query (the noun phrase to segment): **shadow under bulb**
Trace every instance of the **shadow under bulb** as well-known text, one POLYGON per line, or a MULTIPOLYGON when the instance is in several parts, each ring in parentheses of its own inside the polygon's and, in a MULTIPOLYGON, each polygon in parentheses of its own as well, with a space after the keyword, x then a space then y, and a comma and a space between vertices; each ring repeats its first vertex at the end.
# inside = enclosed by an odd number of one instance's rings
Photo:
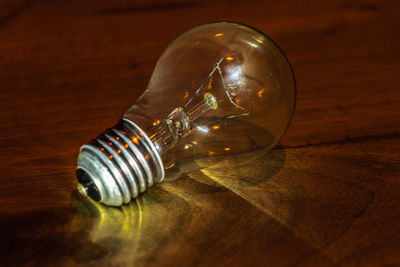
POLYGON ((273 148, 279 141, 285 132, 293 115, 296 99, 296 88, 293 72, 285 56, 275 43, 262 32, 242 24, 226 22, 218 22, 202 25, 188 30, 171 43, 161 56, 146 90, 133 105, 124 113, 120 122, 87 144, 81 147, 77 165, 78 188, 79 192, 107 205, 118 206, 128 202, 156 183, 175 179, 189 172, 205 168, 231 167, 245 164, 273 148))

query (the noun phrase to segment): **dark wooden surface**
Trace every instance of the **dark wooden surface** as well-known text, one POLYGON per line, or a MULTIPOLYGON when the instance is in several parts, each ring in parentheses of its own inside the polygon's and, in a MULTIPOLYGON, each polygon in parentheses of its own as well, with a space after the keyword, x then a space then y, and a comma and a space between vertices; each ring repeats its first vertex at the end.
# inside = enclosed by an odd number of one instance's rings
POLYGON ((208 1, 86 1, 4 0, 0 2, 0 180, 0 266, 31 265, 65 266, 78 265, 107 266, 195 266, 265 266, 400 265, 400 95, 399 91, 400 39, 399 1, 208 1), (252 25, 270 35, 286 53, 294 68, 298 86, 298 103, 294 120, 280 146, 251 165, 242 168, 196 172, 174 182, 156 186, 130 204, 119 209, 103 207, 77 195, 74 171, 79 147, 104 129, 113 125, 146 86, 157 59, 167 44, 183 31, 199 24, 215 20, 232 20, 252 25))

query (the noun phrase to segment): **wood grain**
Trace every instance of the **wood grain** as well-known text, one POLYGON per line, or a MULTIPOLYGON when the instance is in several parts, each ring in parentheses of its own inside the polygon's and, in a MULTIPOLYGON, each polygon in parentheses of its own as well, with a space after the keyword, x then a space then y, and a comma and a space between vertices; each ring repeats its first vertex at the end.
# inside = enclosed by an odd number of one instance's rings
POLYGON ((7 0, 0 3, 0 160, 2 169, 0 192, 0 262, 1 266, 30 265, 162 266, 223 265, 241 266, 290 265, 313 266, 352 265, 400 265, 400 183, 399 178, 400 100, 399 85, 400 53, 399 1, 212 1, 81 1, 7 0), (75 190, 76 184, 74 171, 79 147, 104 129, 113 125, 145 88, 156 62, 166 45, 184 30, 202 23, 217 20, 237 21, 257 27, 273 38, 285 52, 295 71, 298 88, 298 99, 295 117, 280 146, 254 163, 234 170, 225 169, 196 172, 176 181, 154 187, 135 201, 119 209, 105 207, 80 197, 75 190))

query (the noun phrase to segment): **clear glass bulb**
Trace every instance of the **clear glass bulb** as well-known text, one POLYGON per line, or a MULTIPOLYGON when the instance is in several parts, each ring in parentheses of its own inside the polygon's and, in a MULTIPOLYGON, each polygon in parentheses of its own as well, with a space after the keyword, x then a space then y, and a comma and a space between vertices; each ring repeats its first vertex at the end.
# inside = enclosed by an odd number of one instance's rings
POLYGON ((226 22, 218 22, 198 26, 184 33, 169 45, 160 58, 147 88, 133 106, 126 111, 117 125, 82 147, 78 159, 78 188, 81 193, 108 205, 118 206, 129 201, 154 184, 166 180, 173 180, 189 172, 200 169, 235 166, 247 163, 273 148, 279 141, 285 132, 294 112, 296 96, 295 79, 291 68, 285 56, 273 41, 258 30, 241 24, 226 22))

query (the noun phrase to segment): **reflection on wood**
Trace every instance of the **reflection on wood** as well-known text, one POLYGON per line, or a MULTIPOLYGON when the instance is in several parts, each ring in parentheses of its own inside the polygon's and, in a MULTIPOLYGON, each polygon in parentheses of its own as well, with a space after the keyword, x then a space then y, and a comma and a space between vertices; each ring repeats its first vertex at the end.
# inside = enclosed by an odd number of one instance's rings
POLYGON ((193 173, 189 176, 151 189, 132 203, 118 208, 106 207, 80 196, 75 190, 70 197, 71 208, 41 212, 23 213, 17 216, 2 216, 1 229, 5 230, 2 242, 2 251, 7 253, 4 264, 31 262, 39 262, 51 265, 61 261, 64 265, 94 263, 102 265, 114 264, 157 265, 230 264, 234 265, 257 264, 278 264, 289 265, 297 263, 317 264, 322 263, 368 263, 374 260, 380 263, 392 263, 391 258, 377 258, 383 252, 390 253, 390 248, 399 246, 395 242, 400 236, 392 231, 399 222, 398 196, 400 190, 398 161, 399 153, 389 153, 393 150, 400 151, 399 138, 395 137, 382 140, 370 139, 364 141, 334 145, 311 146, 306 148, 274 151, 252 164, 235 169, 216 169, 193 173), (285 251, 291 257, 282 257, 281 251, 285 251), (367 255, 359 254, 367 250, 367 255))

